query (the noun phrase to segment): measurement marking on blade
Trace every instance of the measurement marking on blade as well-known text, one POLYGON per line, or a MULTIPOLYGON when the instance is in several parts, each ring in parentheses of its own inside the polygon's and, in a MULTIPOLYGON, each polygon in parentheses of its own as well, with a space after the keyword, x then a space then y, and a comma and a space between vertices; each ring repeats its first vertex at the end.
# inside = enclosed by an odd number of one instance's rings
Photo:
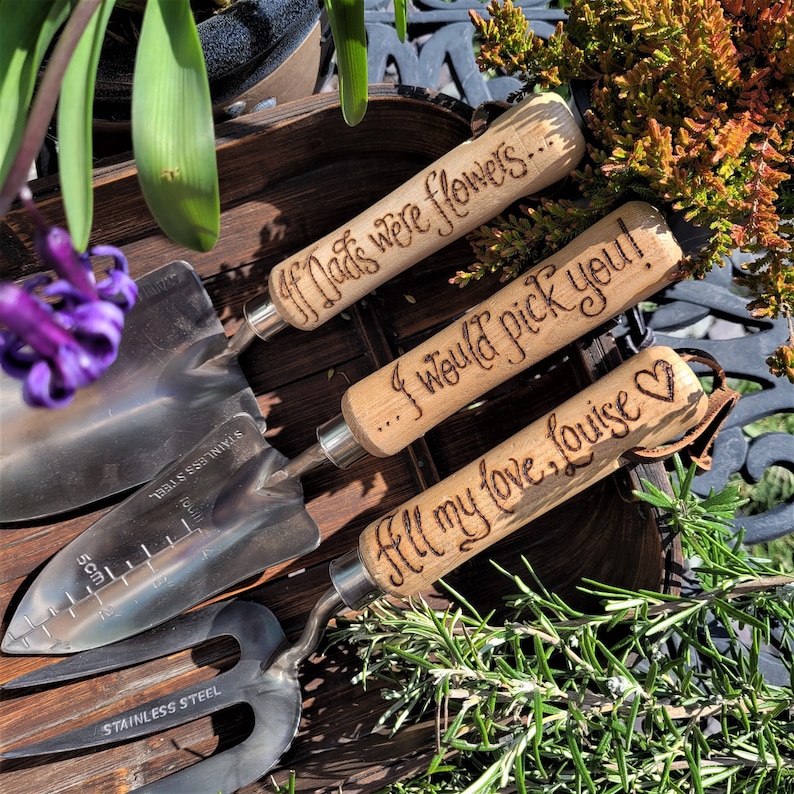
POLYGON ((199 526, 194 528, 190 526, 184 518, 182 517, 181 522, 188 531, 188 535, 195 533, 202 534, 202 528, 199 526))
POLYGON ((14 635, 9 629, 7 635, 10 639, 9 646, 18 643, 22 644, 24 648, 30 648, 30 644, 27 638, 32 631, 25 632, 18 636, 14 635))
MULTIPOLYGON (((167 570, 184 544, 180 542, 195 540, 200 546, 196 553, 212 555, 217 549, 202 548, 202 541, 213 533, 199 527, 192 528, 184 518, 180 520, 185 529, 183 535, 180 526, 171 527, 168 535, 161 536, 162 547, 153 552, 147 547, 153 543, 137 543, 141 551, 140 559, 132 558, 102 566, 101 574, 106 580, 100 584, 95 577, 92 585, 85 585, 86 595, 76 599, 67 591, 63 590, 65 604, 47 607, 46 617, 42 624, 34 625, 29 619, 27 626, 14 641, 30 648, 30 643, 25 638, 32 634, 45 623, 65 620, 67 611, 73 620, 93 620, 95 615, 103 621, 116 615, 113 605, 122 595, 115 590, 121 588, 134 590, 149 584, 158 587, 171 584, 167 577, 163 576, 161 570, 167 570), (116 576, 111 572, 110 565, 124 571, 116 576), (101 609, 96 608, 97 601, 101 609)), ((47 629, 47 636, 60 636, 63 629, 54 623, 52 634, 47 629)))
POLYGON ((89 596, 93 596, 98 601, 100 605, 103 605, 103 602, 98 592, 91 589, 90 587, 86 586, 86 590, 88 591, 89 595, 89 596))

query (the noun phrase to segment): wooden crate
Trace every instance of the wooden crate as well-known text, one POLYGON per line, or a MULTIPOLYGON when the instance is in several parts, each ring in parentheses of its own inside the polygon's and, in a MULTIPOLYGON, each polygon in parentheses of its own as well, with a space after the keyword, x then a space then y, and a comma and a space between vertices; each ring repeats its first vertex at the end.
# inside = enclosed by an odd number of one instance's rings
MULTIPOLYGON (((186 251, 160 234, 146 210, 130 162, 104 167, 96 173, 94 241, 120 244, 136 277, 176 257, 189 260, 201 275, 229 334, 240 325, 243 302, 260 289, 271 266, 338 226, 470 135, 471 108, 426 90, 375 88, 364 123, 352 130, 344 125, 334 96, 323 95, 247 116, 222 126, 218 146, 222 204, 222 235, 215 249, 202 255, 186 251)), ((478 406, 460 413, 392 459, 367 459, 342 472, 329 466, 304 478, 307 508, 322 530, 323 544, 304 558, 276 566, 233 591, 272 608, 292 640, 298 636, 311 606, 328 585, 327 562, 354 547, 358 532, 369 522, 498 443, 614 365, 620 359, 608 334, 596 335, 553 356, 484 398, 478 406)), ((315 426, 336 414, 346 386, 384 364, 497 288, 493 280, 458 290, 447 284, 452 273, 472 261, 468 243, 462 239, 425 261, 313 333, 288 331, 247 351, 240 361, 268 421, 270 442, 290 458, 313 443, 315 426)), ((378 693, 350 683, 358 664, 352 647, 330 646, 306 661, 301 672, 305 708, 298 736, 277 767, 244 792, 272 792, 271 777, 282 782, 295 769, 298 791, 372 792, 421 768, 435 748, 431 722, 406 729, 392 739, 373 730, 384 707, 378 693)), ((675 545, 630 498, 631 474, 620 474, 578 496, 493 549, 486 557, 520 572, 519 554, 526 554, 548 587, 582 604, 577 587, 583 576, 630 587, 673 588, 680 555, 675 545)), ((165 775, 241 738, 249 726, 245 711, 235 711, 127 744, 44 759, 1 762, 0 787, 6 791, 47 792, 125 791, 165 775)), ((221 642, 210 647, 57 688, 5 694, 0 712, 0 735, 5 745, 55 734, 201 678, 209 678, 233 659, 234 646, 221 642)), ((6 624, 19 594, 46 559, 112 506, 106 504, 54 524, 3 527, 0 532, 0 599, 6 624)), ((4 278, 24 276, 38 269, 31 242, 32 226, 26 212, 17 209, 3 219, 0 272, 4 278)), ((477 559, 449 580, 485 609, 498 605, 508 586, 485 559, 477 559)), ((49 221, 64 223, 56 183, 44 180, 34 186, 38 204, 49 221)), ((47 664, 51 658, 6 656, 0 659, 0 682, 47 664)), ((643 474, 663 479, 660 467, 651 465, 643 474)))

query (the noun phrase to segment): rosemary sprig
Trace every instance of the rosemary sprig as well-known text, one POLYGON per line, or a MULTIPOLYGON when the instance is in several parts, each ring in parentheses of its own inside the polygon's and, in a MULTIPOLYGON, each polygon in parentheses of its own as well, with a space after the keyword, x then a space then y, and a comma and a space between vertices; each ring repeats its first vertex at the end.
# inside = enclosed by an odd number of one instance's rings
POLYGON ((747 555, 729 526, 740 501, 732 489, 702 500, 690 491, 693 473, 676 461, 673 498, 646 485, 644 500, 670 512, 671 522, 681 533, 686 555, 696 563, 699 581, 679 596, 586 583, 589 590, 600 597, 603 609, 588 615, 577 612, 543 587, 526 561, 526 575, 511 576, 517 594, 510 600, 511 619, 499 624, 480 614, 458 594, 450 590, 453 605, 440 612, 421 599, 405 602, 382 599, 336 633, 359 646, 363 663, 360 682, 383 681, 388 705, 381 721, 395 730, 410 720, 434 719, 437 727, 437 750, 424 777, 390 788, 391 794, 452 791, 476 794, 495 792, 709 792, 794 792, 794 579, 747 555))

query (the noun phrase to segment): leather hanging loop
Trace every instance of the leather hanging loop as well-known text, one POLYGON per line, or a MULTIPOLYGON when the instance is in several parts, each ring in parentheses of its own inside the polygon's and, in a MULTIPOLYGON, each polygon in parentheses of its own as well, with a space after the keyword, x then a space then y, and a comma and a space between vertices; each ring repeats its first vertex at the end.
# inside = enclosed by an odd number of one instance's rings
POLYGON ((628 461, 645 463, 668 458, 677 452, 683 457, 685 464, 694 462, 701 471, 708 471, 711 467, 713 445, 721 428, 740 397, 738 392, 728 387, 725 371, 713 356, 701 350, 688 348, 676 350, 685 361, 703 364, 712 369, 714 383, 711 393, 708 397, 708 408, 703 420, 676 441, 654 448, 637 448, 624 455, 628 461))
POLYGON ((472 135, 472 139, 476 139, 485 132, 494 121, 511 107, 510 103, 498 100, 487 100, 476 107, 472 115, 470 126, 472 135))

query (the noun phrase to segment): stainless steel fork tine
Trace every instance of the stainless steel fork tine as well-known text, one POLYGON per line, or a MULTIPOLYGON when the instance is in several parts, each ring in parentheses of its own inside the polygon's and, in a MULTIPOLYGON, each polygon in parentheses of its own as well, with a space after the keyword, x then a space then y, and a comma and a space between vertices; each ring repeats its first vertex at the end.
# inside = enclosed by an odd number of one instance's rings
POLYGON ((274 766, 296 734, 300 723, 301 701, 290 688, 286 688, 279 675, 274 675, 268 670, 244 700, 254 711, 255 723, 250 737, 225 751, 204 759, 193 765, 136 790, 133 794, 179 794, 202 791, 218 794, 230 794, 258 779, 274 766))
POLYGON ((189 686, 84 726, 41 741, 28 744, 19 748, 2 751, 2 758, 16 758, 47 755, 124 742, 168 729, 216 712, 222 709, 245 701, 245 694, 233 683, 240 680, 240 671, 238 665, 212 679, 189 686))
POLYGON ((229 618, 243 610, 249 620, 260 610, 271 614, 267 608, 252 602, 241 602, 231 601, 214 603, 203 608, 177 617, 155 628, 125 640, 105 646, 85 651, 18 677, 2 684, 1 689, 16 689, 43 686, 77 680, 81 678, 128 667, 196 646, 208 639, 235 633, 229 629, 229 618))
POLYGON ((238 745, 139 790, 150 792, 205 790, 215 792, 233 791, 258 777, 278 759, 272 748, 273 733, 292 739, 297 730, 301 704, 280 684, 278 672, 263 672, 263 667, 286 640, 277 619, 265 606, 252 602, 230 601, 215 604, 175 619, 149 632, 113 645, 81 653, 38 671, 21 676, 3 685, 6 690, 68 681, 125 667, 199 645, 206 640, 223 636, 233 636, 240 648, 240 659, 233 667, 209 680, 186 687, 96 722, 39 742, 4 751, 3 758, 19 758, 58 753, 119 743, 155 733, 216 713, 229 706, 245 704, 254 712, 255 724, 252 734, 238 745))

